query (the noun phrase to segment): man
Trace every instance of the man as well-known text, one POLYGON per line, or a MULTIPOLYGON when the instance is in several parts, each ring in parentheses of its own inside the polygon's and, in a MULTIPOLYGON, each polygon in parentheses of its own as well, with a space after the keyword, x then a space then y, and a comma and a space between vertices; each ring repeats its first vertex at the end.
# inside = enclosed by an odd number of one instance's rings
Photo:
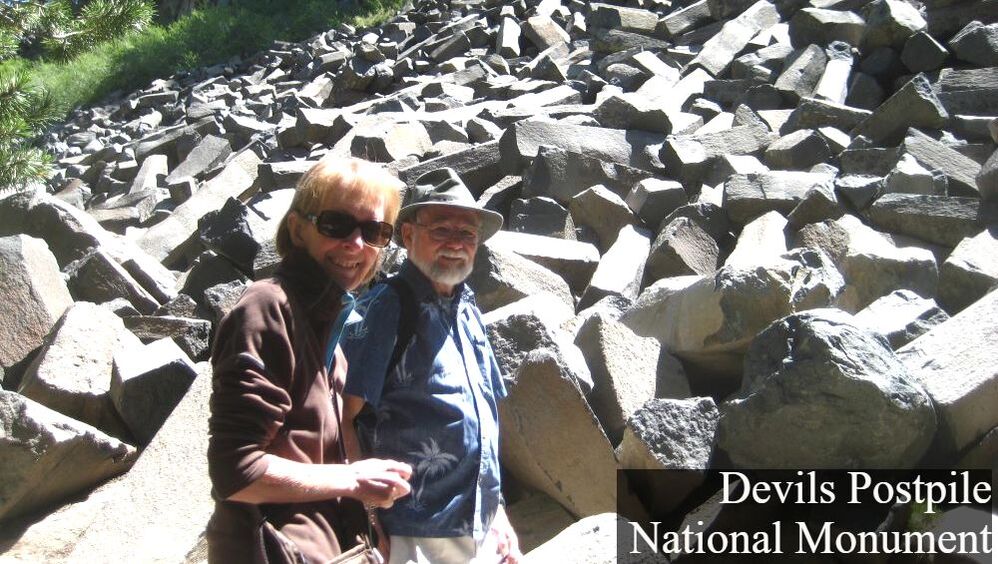
POLYGON ((498 400, 507 394, 471 289, 463 283, 471 272, 478 245, 496 233, 502 225, 502 215, 478 207, 467 188, 452 169, 440 169, 419 177, 399 215, 401 241, 409 255, 398 276, 374 287, 357 305, 364 320, 348 327, 343 343, 348 362, 344 417, 345 438, 351 460, 361 452, 353 424, 363 409, 370 420, 360 438, 367 443, 363 455, 391 458, 412 463, 411 494, 377 515, 390 541, 390 562, 517 562, 521 556, 516 538, 501 503, 498 455, 498 400))

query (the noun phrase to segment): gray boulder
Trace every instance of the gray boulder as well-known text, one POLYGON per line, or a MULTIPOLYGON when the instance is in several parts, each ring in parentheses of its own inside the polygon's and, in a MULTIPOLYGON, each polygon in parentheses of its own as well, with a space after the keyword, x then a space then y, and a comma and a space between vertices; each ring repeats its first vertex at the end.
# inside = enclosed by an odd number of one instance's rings
POLYGON ((844 285, 841 275, 824 252, 807 249, 797 249, 780 260, 756 267, 723 267, 712 277, 702 278, 674 292, 665 292, 643 303, 639 300, 635 307, 642 311, 641 315, 629 313, 621 320, 639 335, 656 337, 665 348, 681 359, 687 367, 694 366, 713 376, 720 386, 741 374, 742 357, 756 334, 775 320, 797 311, 834 304, 844 285))
POLYGON ((507 386, 509 395, 500 405, 501 455, 504 465, 516 479, 551 496, 576 516, 581 517, 616 510, 617 461, 613 449, 574 378, 554 354, 545 349, 537 349, 528 354, 507 386))
POLYGON ((746 353, 744 381, 738 394, 724 403, 718 430, 718 446, 725 450, 737 466, 750 468, 913 468, 927 451, 936 429, 936 416, 930 398, 888 346, 885 340, 857 327, 851 316, 839 311, 825 309, 794 314, 777 321, 756 337, 746 353))
POLYGON ((672 511, 690 495, 704 480, 704 471, 710 466, 720 414, 713 400, 708 397, 687 399, 653 399, 647 402, 628 419, 626 430, 618 451, 621 469, 658 470, 655 477, 641 482, 642 474, 632 476, 630 483, 644 491, 643 499, 647 507, 654 508, 655 513, 672 511))
POLYGON ((572 341, 570 336, 553 323, 550 317, 533 309, 527 309, 528 304, 518 302, 486 314, 485 320, 490 343, 495 353, 500 370, 505 376, 512 376, 529 353, 536 349, 543 348, 558 359, 559 364, 573 379, 584 394, 588 394, 594 386, 593 378, 582 353, 572 341))

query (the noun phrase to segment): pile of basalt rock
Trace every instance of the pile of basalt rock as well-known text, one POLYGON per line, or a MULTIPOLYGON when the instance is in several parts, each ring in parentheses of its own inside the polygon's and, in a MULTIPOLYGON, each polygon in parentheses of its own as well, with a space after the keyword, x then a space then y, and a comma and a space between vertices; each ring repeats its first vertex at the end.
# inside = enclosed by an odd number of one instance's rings
MULTIPOLYGON (((701 484, 693 475, 650 500, 617 491, 617 469, 992 467, 998 454, 998 212, 998 0, 631 0, 624 6, 568 0, 419 2, 377 29, 338 28, 299 44, 278 44, 245 60, 184 73, 94 107, 80 109, 46 137, 58 168, 49 185, 0 199, 0 558, 15 561, 197 562, 202 556, 204 526, 212 508, 204 457, 212 330, 251 281, 269 275, 278 261, 272 239, 299 177, 324 154, 355 156, 385 163, 408 183, 434 167, 454 167, 483 205, 506 216, 505 229, 481 248, 472 281, 510 393, 502 406, 502 451, 510 513, 528 550, 584 517, 612 529, 618 512, 682 507, 701 484)), ((537 561, 604 561, 614 546, 577 540, 596 529, 575 526, 534 555, 537 561)))

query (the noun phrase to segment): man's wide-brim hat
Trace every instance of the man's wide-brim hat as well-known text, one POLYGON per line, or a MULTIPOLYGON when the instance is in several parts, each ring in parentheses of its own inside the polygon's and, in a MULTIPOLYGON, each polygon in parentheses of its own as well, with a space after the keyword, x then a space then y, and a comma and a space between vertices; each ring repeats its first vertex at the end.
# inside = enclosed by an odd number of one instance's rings
POLYGON ((420 209, 431 206, 441 206, 473 211, 480 217, 479 241, 485 241, 499 231, 503 223, 503 217, 500 213, 480 207, 470 191, 454 170, 450 168, 442 168, 424 174, 415 181, 415 185, 408 190, 403 206, 398 215, 398 225, 415 221, 414 215, 420 209))

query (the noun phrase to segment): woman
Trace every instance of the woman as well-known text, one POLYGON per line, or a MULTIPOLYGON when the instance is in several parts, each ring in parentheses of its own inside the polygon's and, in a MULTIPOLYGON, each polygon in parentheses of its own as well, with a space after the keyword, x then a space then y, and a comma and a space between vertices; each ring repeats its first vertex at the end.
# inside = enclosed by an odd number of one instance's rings
POLYGON ((409 491, 410 466, 400 462, 376 459, 347 463, 341 453, 340 430, 341 394, 347 363, 337 346, 333 374, 326 374, 325 347, 345 295, 371 279, 378 265, 381 249, 389 241, 399 206, 400 181, 378 166, 356 159, 342 160, 326 158, 311 168, 300 181, 291 205, 279 227, 276 244, 282 260, 273 278, 254 282, 218 327, 212 355, 214 374, 209 427, 209 470, 217 506, 208 528, 210 562, 253 562, 259 552, 255 536, 263 517, 312 562, 324 562, 357 544, 357 535, 367 531, 365 504, 387 507, 409 491))

